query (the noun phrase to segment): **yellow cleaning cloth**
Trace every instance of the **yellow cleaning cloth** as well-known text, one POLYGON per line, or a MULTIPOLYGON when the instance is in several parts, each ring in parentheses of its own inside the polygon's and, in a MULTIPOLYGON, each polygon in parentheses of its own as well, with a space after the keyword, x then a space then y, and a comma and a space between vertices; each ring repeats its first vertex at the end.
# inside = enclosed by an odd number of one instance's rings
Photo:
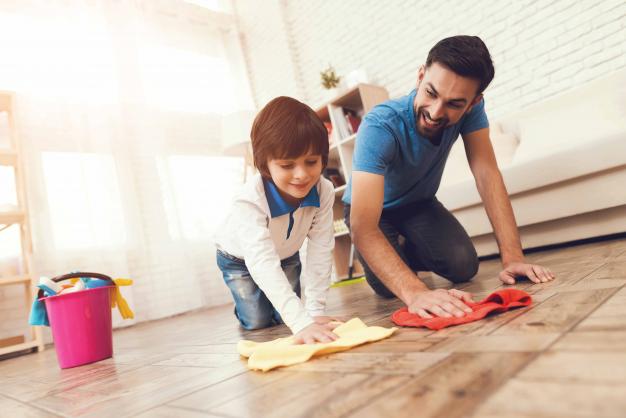
POLYGON ((312 357, 348 350, 353 347, 369 342, 377 341, 391 336, 397 328, 387 328, 375 326, 369 327, 358 318, 354 318, 336 327, 333 332, 341 337, 330 343, 306 344, 294 344, 294 336, 286 337, 267 342, 261 343, 245 340, 239 341, 237 348, 240 355, 248 358, 248 369, 266 371, 278 367, 291 365, 305 362, 312 357))

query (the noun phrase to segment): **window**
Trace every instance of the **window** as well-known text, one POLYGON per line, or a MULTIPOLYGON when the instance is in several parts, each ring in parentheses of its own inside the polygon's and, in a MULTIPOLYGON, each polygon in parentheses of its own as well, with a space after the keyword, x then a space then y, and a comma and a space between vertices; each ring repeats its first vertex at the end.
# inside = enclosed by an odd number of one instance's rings
POLYGON ((167 158, 166 167, 160 166, 162 184, 169 186, 164 191, 169 230, 172 238, 177 239, 183 238, 195 240, 211 240, 216 227, 224 218, 235 195, 242 186, 242 182, 244 166, 243 158, 229 157, 194 156, 172 156, 167 158))
POLYGON ((44 152, 42 155, 45 184, 49 207, 54 242, 57 249, 74 250, 89 248, 114 247, 124 244, 126 240, 124 220, 115 164, 111 155, 70 152, 44 152))

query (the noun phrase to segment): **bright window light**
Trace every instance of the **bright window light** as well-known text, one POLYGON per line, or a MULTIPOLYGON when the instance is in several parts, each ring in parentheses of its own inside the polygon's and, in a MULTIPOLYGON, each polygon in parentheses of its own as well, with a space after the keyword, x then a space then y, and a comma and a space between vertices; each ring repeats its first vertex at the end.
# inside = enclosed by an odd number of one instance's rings
POLYGON ((116 247, 125 244, 126 240, 124 219, 115 164, 111 155, 69 152, 43 152, 43 170, 50 213, 54 243, 57 249, 70 250, 78 250, 88 248, 116 247))
POLYGON ((228 65, 224 58, 195 53, 185 50, 163 47, 152 47, 141 49, 142 71, 145 95, 148 102, 158 108, 174 111, 222 114, 231 112, 234 107, 234 88, 228 65))
POLYGON ((211 240, 216 227, 224 218, 235 195, 242 187, 243 172, 244 166, 243 158, 229 157, 189 156, 172 156, 167 158, 165 166, 160 169, 163 184, 169 186, 165 191, 166 196, 165 200, 170 202, 170 206, 166 205, 170 234, 173 239, 211 240), (174 199, 167 199, 168 195, 174 199))
POLYGON ((0 211, 8 211, 17 209, 17 200, 15 172, 14 168, 11 166, 0 166, 0 211))
POLYGON ((106 28, 106 17, 100 15, 96 18, 85 15, 79 7, 74 10, 68 8, 62 18, 61 24, 57 15, 36 17, 10 13, 0 12, 0 39, 12 41, 3 43, 0 58, 0 79, 3 86, 11 86, 11 90, 35 95, 41 98, 63 97, 63 103, 74 102, 100 104, 109 104, 117 102, 118 85, 115 53, 110 34, 106 28))

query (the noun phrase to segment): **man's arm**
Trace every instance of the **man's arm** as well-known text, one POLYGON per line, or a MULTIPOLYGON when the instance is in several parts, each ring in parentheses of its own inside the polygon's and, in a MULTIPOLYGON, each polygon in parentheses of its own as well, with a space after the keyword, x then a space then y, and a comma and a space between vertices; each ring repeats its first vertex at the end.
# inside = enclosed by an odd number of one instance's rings
POLYGON ((496 160, 489 136, 489 128, 484 128, 462 136, 468 161, 476 183, 477 188, 483 202, 495 235, 504 269, 500 276, 505 283, 514 284, 514 277, 524 275, 535 282, 545 282, 553 279, 554 275, 547 269, 541 266, 526 264, 525 262, 518 230, 510 200, 499 169, 496 160))
POLYGON ((384 195, 384 176, 360 171, 352 171, 352 196, 350 222, 352 236, 355 246, 376 276, 396 295, 408 306, 410 311, 418 314, 423 317, 431 317, 430 313, 443 317, 458 316, 464 316, 463 311, 471 312, 470 308, 465 305, 462 300, 470 301, 471 297, 468 293, 455 290, 450 293, 443 289, 431 291, 404 262, 388 241, 378 226, 383 207, 384 195))
POLYGON ((352 174, 352 197, 350 217, 350 225, 354 244, 373 272, 392 292, 408 305, 416 293, 429 289, 404 262, 388 241, 378 226, 382 212, 384 196, 384 176, 365 172, 355 171, 352 174))

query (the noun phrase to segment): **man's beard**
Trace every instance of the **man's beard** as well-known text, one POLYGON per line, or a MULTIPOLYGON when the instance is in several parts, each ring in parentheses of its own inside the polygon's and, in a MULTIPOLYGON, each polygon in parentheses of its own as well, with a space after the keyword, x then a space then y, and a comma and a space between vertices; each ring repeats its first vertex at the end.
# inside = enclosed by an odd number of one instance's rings
POLYGON ((428 127, 424 125, 423 118, 427 116, 430 118, 430 114, 423 108, 416 108, 414 109, 416 116, 416 127, 419 134, 424 137, 430 140, 436 140, 440 139, 444 129, 448 126, 449 120, 445 118, 441 118, 438 122, 441 123, 436 127, 428 127))

